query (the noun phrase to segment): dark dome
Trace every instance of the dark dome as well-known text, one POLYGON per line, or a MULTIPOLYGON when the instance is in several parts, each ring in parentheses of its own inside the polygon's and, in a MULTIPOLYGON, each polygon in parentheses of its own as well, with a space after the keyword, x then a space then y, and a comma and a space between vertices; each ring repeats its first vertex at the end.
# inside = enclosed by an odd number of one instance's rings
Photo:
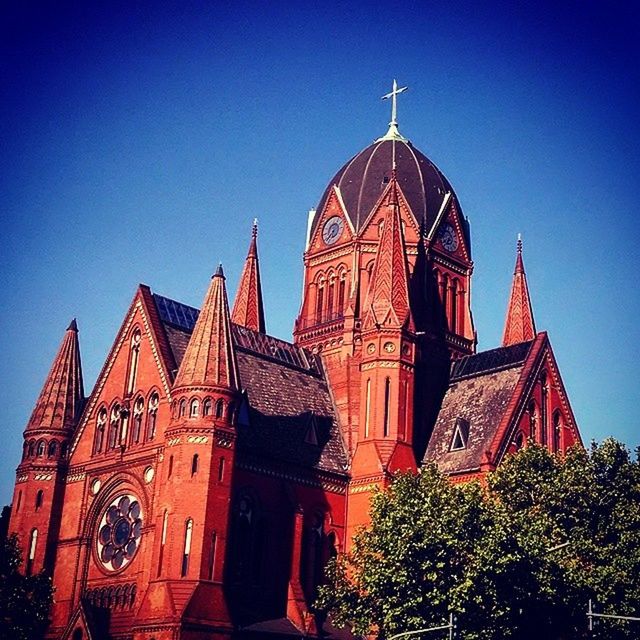
MULTIPOLYGON (((334 184, 339 187, 348 214, 355 229, 359 230, 379 198, 391 176, 392 170, 393 138, 385 136, 364 149, 345 164, 329 183, 318 205, 318 211, 322 210, 334 184)), ((398 182, 418 222, 424 219, 428 228, 434 221, 440 209, 445 192, 454 193, 448 181, 435 165, 409 142, 403 138, 395 138, 397 176, 398 182)))

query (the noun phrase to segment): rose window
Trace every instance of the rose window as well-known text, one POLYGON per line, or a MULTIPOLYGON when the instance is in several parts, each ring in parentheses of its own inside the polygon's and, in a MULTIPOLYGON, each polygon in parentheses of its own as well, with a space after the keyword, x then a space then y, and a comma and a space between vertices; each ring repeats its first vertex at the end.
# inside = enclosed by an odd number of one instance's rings
POLYGON ((104 568, 110 571, 117 571, 126 566, 133 558, 140 544, 142 528, 142 513, 140 504, 133 495, 123 495, 116 498, 106 509, 99 524, 97 546, 98 556, 104 568))

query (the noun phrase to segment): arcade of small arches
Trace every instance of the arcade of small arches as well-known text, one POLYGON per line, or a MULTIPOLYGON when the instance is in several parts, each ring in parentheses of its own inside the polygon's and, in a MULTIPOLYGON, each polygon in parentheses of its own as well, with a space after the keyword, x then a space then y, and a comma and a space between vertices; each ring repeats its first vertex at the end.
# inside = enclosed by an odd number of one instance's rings
POLYGON ((315 310, 314 315, 312 320, 312 324, 319 324, 341 319, 344 313, 346 290, 346 283, 348 272, 346 266, 342 264, 335 268, 331 268, 326 271, 319 271, 311 285, 314 300, 313 307, 315 310))
POLYGON ((22 460, 33 458, 56 459, 66 457, 68 449, 68 442, 65 440, 59 440, 55 438, 50 440, 44 438, 39 440, 33 439, 26 441, 23 445, 23 451, 22 460))
POLYGON ((235 402, 225 403, 221 397, 216 400, 210 397, 200 398, 202 397, 194 396, 189 399, 183 398, 179 401, 175 400, 172 404, 172 418, 187 418, 212 417, 220 420, 226 418, 232 425, 235 421, 237 409, 235 402))
POLYGON ((105 608, 115 610, 124 610, 131 609, 134 605, 137 589, 136 584, 127 584, 118 586, 90 588, 86 590, 83 597, 86 603, 98 608, 105 608))

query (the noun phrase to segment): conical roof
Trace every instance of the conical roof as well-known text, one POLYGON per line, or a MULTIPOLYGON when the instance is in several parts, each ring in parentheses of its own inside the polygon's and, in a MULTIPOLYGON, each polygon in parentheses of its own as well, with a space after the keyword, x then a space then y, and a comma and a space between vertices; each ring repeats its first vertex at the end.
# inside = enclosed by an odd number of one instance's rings
POLYGON ((221 264, 213 276, 174 383, 174 389, 186 387, 210 387, 234 390, 239 389, 239 380, 237 363, 232 341, 230 318, 224 273, 221 264))
POLYGON ((84 392, 77 324, 74 318, 66 331, 59 349, 42 389, 26 429, 70 429, 75 426, 80 415, 84 401, 84 392))
POLYGON ((502 346, 507 346, 531 340, 535 337, 536 331, 523 261, 522 254, 522 240, 518 237, 515 269, 503 336, 502 346))

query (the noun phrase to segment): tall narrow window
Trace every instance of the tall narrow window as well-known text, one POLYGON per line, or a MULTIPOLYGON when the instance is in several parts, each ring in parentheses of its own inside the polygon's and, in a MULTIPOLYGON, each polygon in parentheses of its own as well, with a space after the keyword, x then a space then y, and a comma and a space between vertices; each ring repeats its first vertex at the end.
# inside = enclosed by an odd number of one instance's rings
POLYGON ((219 461, 218 472, 218 482, 222 482, 224 478, 225 465, 225 461, 224 457, 221 457, 219 461))
POLYGON ((30 538, 29 548, 26 567, 26 574, 30 576, 32 574, 36 551, 38 534, 38 529, 33 529, 31 533, 30 538))
POLYGON ((163 563, 164 551, 166 540, 168 521, 168 511, 166 510, 164 511, 161 537, 161 542, 157 573, 158 578, 161 574, 162 566, 163 563))
POLYGON ((450 325, 452 333, 457 333, 458 329, 457 323, 458 315, 458 291, 459 287, 457 279, 453 279, 452 282, 450 294, 451 296, 451 308, 450 325))
POLYGON ((157 414, 159 403, 159 398, 158 394, 154 392, 149 399, 148 419, 147 426, 147 440, 153 440, 155 436, 156 428, 157 414))
POLYGON ((187 415, 186 414, 187 403, 186 399, 182 399, 179 404, 179 417, 183 417, 187 415))
POLYGON ((333 309, 335 294, 335 277, 331 277, 328 289, 327 306, 327 319, 331 321, 334 317, 334 307, 333 309))
POLYGON ((198 417, 199 413, 199 405, 200 407, 199 401, 197 398, 193 398, 190 403, 189 416, 191 418, 198 417))
POLYGON ((316 301, 316 313, 315 311, 316 319, 316 323, 319 323, 323 321, 324 297, 324 281, 320 281, 317 288, 316 301))
POLYGON ((537 414, 535 402, 531 401, 528 408, 529 420, 529 439, 531 442, 535 442, 537 437, 537 414))
POLYGON ((39 457, 43 457, 45 455, 46 445, 45 440, 44 442, 43 440, 38 442, 36 451, 36 455, 39 457))
POLYGON ((403 380, 403 391, 402 396, 404 405, 402 412, 402 423, 401 421, 399 436, 401 440, 405 440, 406 436, 406 427, 408 423, 409 392, 408 380, 403 380))
POLYGON ((117 403, 112 409, 111 413, 109 429, 108 443, 108 447, 111 449, 117 448, 119 432, 120 424, 120 407, 117 403))
POLYGON ((142 427, 142 422, 144 414, 144 399, 140 397, 136 401, 134 408, 134 416, 132 434, 131 439, 132 443, 139 443, 141 435, 142 427))
POLYGON ((343 314, 344 312, 345 301, 346 281, 345 274, 342 274, 340 278, 338 292, 338 304, 337 306, 339 314, 343 314))
POLYGON ((548 441, 548 432, 549 428, 548 421, 548 396, 547 377, 545 372, 543 372, 540 377, 541 389, 541 441, 543 445, 547 445, 548 441))
POLYGON ((216 402, 215 409, 215 417, 219 419, 223 417, 224 408, 224 404, 222 399, 220 399, 216 402))
POLYGON ((553 418, 553 427, 552 425, 553 433, 552 432, 553 439, 553 451, 557 452, 561 450, 561 433, 562 427, 561 420, 561 416, 559 412, 555 412, 553 418))
POLYGON ((139 329, 136 329, 132 336, 130 350, 129 375, 127 387, 127 392, 129 395, 134 392, 136 379, 139 360, 139 355, 141 339, 141 334, 139 329))
POLYGON ((217 543, 217 535, 214 531, 211 536, 211 542, 209 558, 208 571, 208 580, 214 580, 215 570, 216 549, 217 543))
POLYGON ((57 455, 58 447, 58 443, 55 439, 49 443, 48 452, 48 457, 51 458, 55 457, 57 455))
POLYGON ((370 424, 370 416, 371 394, 371 379, 367 379, 366 389, 365 410, 365 438, 369 438, 370 424))
POLYGON ((22 490, 20 490, 18 494, 16 505, 16 512, 19 512, 21 506, 22 498, 22 490))
POLYGON ((390 399, 391 383, 390 378, 386 378, 385 381, 384 409, 384 415, 383 432, 385 437, 389 436, 390 426, 390 399))
POLYGON ((40 509, 42 507, 44 498, 44 494, 43 490, 38 490, 35 501, 35 509, 36 511, 40 509))
POLYGON ((191 475, 193 476, 198 472, 199 464, 199 456, 196 452, 196 454, 194 454, 192 460, 191 475))
POLYGON ((206 398, 203 403, 203 416, 207 416, 211 415, 212 409, 212 402, 210 398, 206 398))
POLYGON ((189 558, 192 538, 193 522, 191 518, 189 518, 186 523, 185 528, 185 535, 184 548, 182 560, 181 572, 181 576, 184 577, 188 574, 189 558))
POLYGON ((173 468, 174 458, 172 454, 169 458, 168 473, 167 477, 170 478, 172 474, 173 470, 173 468))

